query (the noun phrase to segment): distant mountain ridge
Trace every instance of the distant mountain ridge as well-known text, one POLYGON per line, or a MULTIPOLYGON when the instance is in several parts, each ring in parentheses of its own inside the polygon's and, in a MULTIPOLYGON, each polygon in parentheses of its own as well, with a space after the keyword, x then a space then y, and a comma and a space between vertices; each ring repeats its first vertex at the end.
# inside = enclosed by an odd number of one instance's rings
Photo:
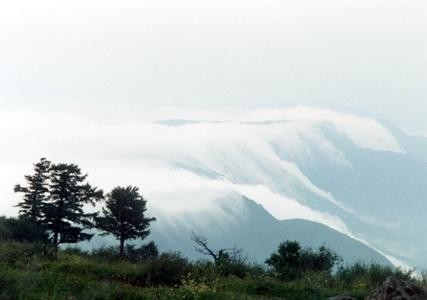
MULTIPOLYGON (((302 246, 316 249, 321 246, 325 246, 337 253, 344 261, 344 263, 349 264, 360 262, 368 264, 375 263, 386 265, 391 265, 390 261, 382 255, 368 246, 356 240, 319 223, 298 219, 280 221, 271 216, 262 206, 245 197, 235 195, 226 199, 218 199, 215 203, 221 211, 222 218, 218 218, 218 212, 212 214, 208 211, 196 213, 185 213, 184 215, 174 216, 156 211, 158 222, 153 223, 149 239, 157 243, 161 251, 177 251, 191 259, 208 258, 195 251, 195 245, 191 238, 193 232, 207 238, 211 249, 219 249, 236 247, 243 250, 243 255, 247 256, 250 262, 263 263, 277 248, 280 243, 287 240, 298 241, 302 246)), ((107 246, 118 243, 111 237, 95 236, 91 242, 82 244, 83 248, 107 246)), ((135 242, 137 246, 142 242, 135 242)))
POLYGON ((217 249, 234 247, 241 248, 251 261, 262 263, 275 251, 280 243, 286 240, 296 240, 306 247, 317 248, 324 245, 334 251, 348 263, 362 262, 367 263, 378 263, 386 265, 391 264, 384 256, 362 243, 319 223, 299 219, 279 221, 273 217, 260 205, 244 197, 240 200, 238 211, 227 209, 231 199, 218 200, 218 205, 228 213, 226 218, 218 219, 213 215, 206 214, 185 215, 186 223, 173 222, 163 226, 161 214, 159 218, 159 222, 153 226, 152 239, 158 242, 162 250, 176 250, 191 258, 202 258, 195 250, 194 245, 190 239, 192 231, 206 237, 212 247, 217 249), (204 224, 198 224, 202 218, 204 224), (221 226, 217 222, 222 222, 221 226))

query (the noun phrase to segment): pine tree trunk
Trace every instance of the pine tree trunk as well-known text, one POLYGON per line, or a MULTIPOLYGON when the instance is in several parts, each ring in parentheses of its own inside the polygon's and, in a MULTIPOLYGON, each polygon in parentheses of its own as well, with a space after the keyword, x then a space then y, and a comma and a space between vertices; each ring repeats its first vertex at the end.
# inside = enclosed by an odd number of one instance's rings
POLYGON ((124 257, 124 245, 125 241, 122 237, 120 240, 120 256, 123 257, 124 257))
POLYGON ((54 248, 54 254, 55 258, 57 257, 58 253, 58 233, 56 232, 55 231, 53 240, 54 248))

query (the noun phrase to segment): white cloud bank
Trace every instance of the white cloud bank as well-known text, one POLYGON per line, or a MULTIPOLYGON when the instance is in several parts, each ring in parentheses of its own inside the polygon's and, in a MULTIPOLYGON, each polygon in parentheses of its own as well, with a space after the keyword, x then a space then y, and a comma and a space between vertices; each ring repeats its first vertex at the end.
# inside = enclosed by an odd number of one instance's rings
POLYGON ((4 213, 12 213, 16 197, 12 192, 13 184, 22 181, 23 175, 31 171, 31 163, 45 156, 55 161, 68 161, 78 163, 91 174, 91 180, 107 190, 118 184, 129 184, 142 185, 148 191, 175 191, 188 194, 184 201, 152 197, 153 205, 157 201, 167 209, 175 208, 185 210, 200 207, 208 203, 207 199, 192 201, 190 196, 204 188, 215 189, 220 194, 220 189, 232 190, 242 192, 242 188, 263 195, 256 197, 258 201, 272 201, 263 198, 275 198, 277 202, 284 202, 278 206, 265 205, 269 212, 280 218, 303 218, 318 221, 341 231, 345 231, 343 224, 324 215, 319 215, 295 201, 291 203, 282 186, 292 189, 294 185, 300 186, 350 213, 351 209, 338 202, 331 194, 315 186, 303 173, 292 159, 303 161, 313 159, 313 152, 306 145, 312 145, 333 163, 343 167, 352 167, 343 154, 325 137, 321 129, 323 125, 333 126, 337 132, 346 137, 358 147, 379 151, 402 151, 397 141, 382 125, 372 119, 338 113, 327 110, 300 107, 296 108, 276 110, 192 111, 165 109, 162 116, 160 109, 148 114, 151 118, 164 119, 191 119, 199 121, 184 123, 180 126, 169 126, 150 120, 139 120, 134 114, 132 118, 116 119, 112 122, 105 121, 112 119, 105 115, 101 119, 95 114, 93 118, 72 114, 36 113, 17 111, 0 111, 0 127, 3 144, 0 150, 2 166, 0 192, 4 200, 4 213), (296 208, 283 213, 285 201, 289 206, 296 208), (287 155, 288 161, 277 154, 278 149, 287 155))
MULTIPOLYGON (((298 165, 277 155, 277 147, 289 157, 310 160, 313 154, 306 144, 312 144, 332 162, 343 167, 352 167, 342 152, 323 136, 320 126, 327 124, 333 127, 357 146, 378 151, 403 151, 392 135, 380 124, 374 120, 323 110, 300 107, 292 109, 272 110, 208 112, 165 109, 163 116, 158 111, 147 115, 161 119, 193 119, 202 121, 178 126, 169 126, 149 120, 140 120, 136 117, 108 122, 108 118, 99 119, 95 116, 91 118, 70 114, 36 113, 17 111, 0 111, 0 133, 3 143, 0 149, 0 161, 2 165, 0 191, 3 201, 3 212, 10 214, 17 197, 12 192, 13 185, 23 180, 23 175, 31 171, 31 164, 44 156, 55 161, 76 162, 91 174, 90 180, 108 190, 117 184, 130 184, 141 185, 147 189, 178 189, 182 187, 189 191, 198 189, 201 179, 208 183, 229 182, 242 186, 264 186, 275 192, 278 178, 285 186, 299 185, 342 208, 346 209, 327 192, 318 188, 299 170, 298 165), (177 173, 180 168, 189 170, 184 173, 177 173)), ((273 215, 282 215, 278 208, 269 208, 273 215)), ((308 218, 301 212, 290 217, 308 218)), ((180 202, 179 207, 193 207, 180 202)))

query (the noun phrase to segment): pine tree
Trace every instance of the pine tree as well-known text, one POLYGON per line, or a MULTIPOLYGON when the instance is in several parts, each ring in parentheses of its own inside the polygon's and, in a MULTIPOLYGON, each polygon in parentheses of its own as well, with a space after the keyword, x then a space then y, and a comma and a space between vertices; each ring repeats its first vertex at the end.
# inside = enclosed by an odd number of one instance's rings
POLYGON ((103 198, 103 192, 85 182, 88 175, 82 175, 80 168, 76 165, 72 164, 65 164, 53 164, 50 169, 50 185, 49 187, 50 197, 44 207, 44 223, 46 227, 52 235, 52 241, 55 248, 55 253, 57 253, 58 246, 63 243, 76 243, 84 240, 88 240, 94 235, 83 232, 85 230, 93 227, 93 220, 97 213, 86 213, 83 207, 87 204, 95 205, 95 202, 103 198))
POLYGON ((103 216, 97 218, 97 227, 105 233, 103 234, 113 234, 120 242, 120 255, 124 256, 125 243, 127 240, 131 240, 139 238, 144 240, 150 233, 149 227, 151 222, 155 221, 155 218, 148 218, 145 216, 146 208, 146 201, 139 193, 139 189, 136 187, 129 186, 127 187, 115 187, 112 192, 108 194, 105 206, 102 210, 103 216))
POLYGON ((34 164, 34 174, 25 176, 27 186, 22 186, 18 184, 15 186, 14 191, 17 193, 23 193, 23 202, 18 203, 17 207, 19 207, 19 213, 21 217, 28 218, 31 222, 39 224, 41 222, 43 215, 43 206, 48 198, 49 186, 49 175, 51 164, 51 162, 43 158, 38 163, 34 164))

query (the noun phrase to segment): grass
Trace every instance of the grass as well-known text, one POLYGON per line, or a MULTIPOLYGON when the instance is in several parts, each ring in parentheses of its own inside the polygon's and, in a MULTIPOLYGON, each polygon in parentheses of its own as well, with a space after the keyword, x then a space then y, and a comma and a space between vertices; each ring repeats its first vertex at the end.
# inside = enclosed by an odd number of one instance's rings
POLYGON ((356 265, 338 270, 337 274, 319 273, 306 273, 303 277, 290 281, 281 280, 266 270, 262 271, 259 267, 247 267, 247 275, 241 278, 233 276, 224 276, 211 264, 202 262, 192 263, 176 254, 165 254, 154 260, 136 263, 108 259, 77 252, 61 251, 57 260, 41 255, 41 248, 36 245, 10 242, 0 244, 0 299, 68 299, 220 299, 283 299, 298 300, 323 299, 342 294, 349 294, 358 299, 363 299, 389 275, 410 279, 409 274, 388 267, 356 265))

